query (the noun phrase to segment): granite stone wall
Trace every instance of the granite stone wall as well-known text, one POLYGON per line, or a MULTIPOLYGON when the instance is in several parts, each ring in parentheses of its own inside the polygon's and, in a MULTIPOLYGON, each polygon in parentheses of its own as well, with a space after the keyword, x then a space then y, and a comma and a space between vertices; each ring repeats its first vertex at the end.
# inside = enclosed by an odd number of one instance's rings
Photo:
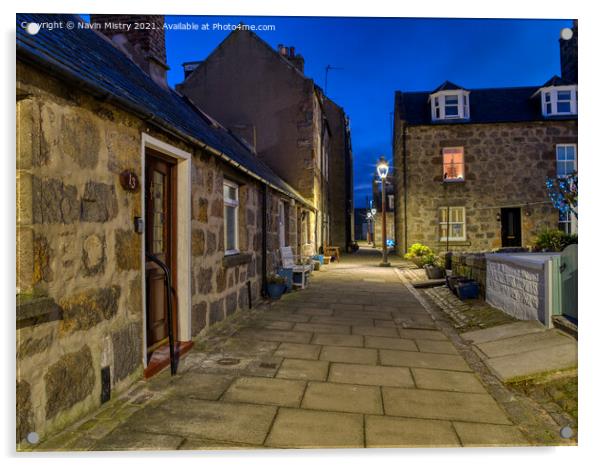
POLYGON ((404 121, 395 121, 394 155, 396 198, 396 237, 402 254, 405 247, 417 242, 427 245, 437 252, 444 251, 446 244, 439 239, 438 209, 447 206, 464 206, 466 215, 466 241, 449 241, 451 251, 488 251, 501 247, 501 222, 497 219, 502 207, 519 207, 521 212, 523 248, 531 246, 538 230, 547 227, 557 227, 558 213, 549 201, 545 185, 546 177, 556 175, 555 144, 577 143, 577 121, 553 121, 487 124, 464 124, 408 126, 404 145, 404 121), (442 183, 442 148, 460 146, 464 148, 465 181, 442 183), (404 195, 407 206, 407 220, 404 216, 404 195), (406 169, 407 184, 404 185, 404 165, 406 169))
MULTIPOLYGON (((141 135, 145 133, 192 154, 191 181, 191 309, 178 309, 179 314, 190 312, 191 336, 200 338, 210 325, 248 307, 248 281, 253 301, 259 300, 261 283, 262 187, 254 180, 232 170, 205 152, 155 130, 146 123, 118 108, 95 99, 73 87, 49 77, 18 61, 17 73, 17 442, 33 430, 42 436, 64 427, 100 405, 101 369, 109 366, 113 394, 119 393, 141 377, 146 350, 144 346, 142 237, 133 231, 133 218, 142 216, 142 193, 124 191, 118 175, 127 168, 142 177, 141 135), (223 192, 222 183, 225 176, 234 176, 240 185, 239 236, 241 253, 234 259, 224 258, 223 192)), ((296 239, 295 207, 289 209, 291 241, 296 239)), ((270 191, 268 204, 271 210, 280 196, 270 191)), ((276 235, 277 222, 268 222, 270 238, 276 235)), ((269 245, 269 255, 275 252, 273 241, 269 245)))

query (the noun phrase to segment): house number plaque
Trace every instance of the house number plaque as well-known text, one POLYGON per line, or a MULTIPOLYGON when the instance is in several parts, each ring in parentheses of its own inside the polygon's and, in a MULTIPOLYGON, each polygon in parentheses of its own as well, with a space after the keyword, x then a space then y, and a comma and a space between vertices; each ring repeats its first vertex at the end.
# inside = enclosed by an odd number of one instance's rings
POLYGON ((139 180, 137 176, 133 171, 129 170, 124 170, 120 175, 120 181, 121 185, 125 191, 132 192, 136 192, 139 190, 140 186, 139 180))

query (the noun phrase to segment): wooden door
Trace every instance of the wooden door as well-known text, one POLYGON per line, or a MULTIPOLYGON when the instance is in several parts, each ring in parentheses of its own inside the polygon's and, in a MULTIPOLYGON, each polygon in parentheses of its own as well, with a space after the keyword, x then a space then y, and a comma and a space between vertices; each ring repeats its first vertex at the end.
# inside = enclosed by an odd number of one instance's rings
MULTIPOLYGON (((145 250, 166 264, 172 275, 172 287, 175 282, 175 204, 175 171, 174 166, 160 156, 147 152, 145 166, 145 223, 146 227, 145 250)), ((155 263, 146 258, 146 317, 147 345, 149 352, 166 343, 168 338, 167 293, 165 272, 155 263)), ((172 295, 173 329, 176 336, 176 305, 177 301, 172 295)))
POLYGON ((521 208, 502 208, 501 213, 502 233, 501 231, 502 243, 502 247, 519 247, 522 245, 521 228, 521 208))

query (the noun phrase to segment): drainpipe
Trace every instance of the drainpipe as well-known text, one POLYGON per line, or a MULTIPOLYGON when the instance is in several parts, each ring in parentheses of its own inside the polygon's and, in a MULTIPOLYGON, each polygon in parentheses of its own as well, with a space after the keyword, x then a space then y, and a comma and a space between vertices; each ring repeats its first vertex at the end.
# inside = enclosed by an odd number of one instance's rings
POLYGON ((268 184, 263 184, 262 214, 262 296, 265 298, 267 295, 267 230, 268 204, 267 200, 269 192, 268 184))
POLYGON ((406 143, 407 131, 407 127, 404 123, 402 136, 403 158, 403 177, 404 183, 403 194, 403 204, 404 226, 404 253, 408 253, 408 228, 407 205, 407 178, 407 150, 406 143))

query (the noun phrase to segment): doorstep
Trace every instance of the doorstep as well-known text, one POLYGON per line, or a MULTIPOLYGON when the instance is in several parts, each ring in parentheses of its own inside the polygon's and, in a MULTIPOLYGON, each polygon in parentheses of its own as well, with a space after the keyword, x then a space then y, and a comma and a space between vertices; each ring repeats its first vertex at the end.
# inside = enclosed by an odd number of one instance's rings
MULTIPOLYGON (((170 358, 169 345, 165 344, 154 351, 153 352, 147 366, 144 370, 144 378, 149 378, 156 374, 166 367, 170 366, 170 358)), ((176 361, 179 362, 179 359, 191 349, 193 345, 193 341, 188 341, 184 342, 176 342, 174 346, 174 350, 176 361)))

